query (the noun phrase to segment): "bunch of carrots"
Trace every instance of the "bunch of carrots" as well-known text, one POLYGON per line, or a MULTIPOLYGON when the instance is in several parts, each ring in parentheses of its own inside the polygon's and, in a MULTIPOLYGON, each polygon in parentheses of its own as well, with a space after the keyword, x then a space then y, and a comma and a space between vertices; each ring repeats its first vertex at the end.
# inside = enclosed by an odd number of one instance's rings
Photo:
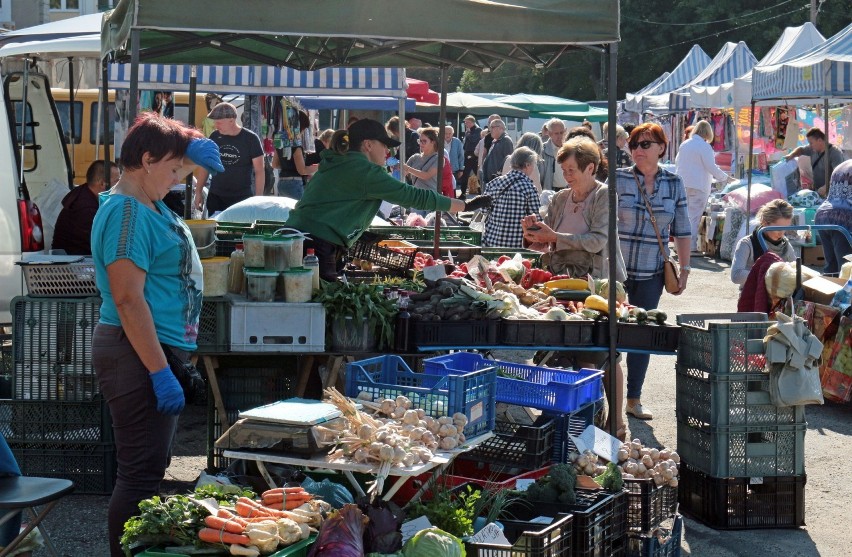
MULTIPOLYGON (((206 528, 200 530, 198 536, 200 540, 209 543, 231 545, 231 554, 254 555, 254 552, 244 553, 235 553, 235 546, 251 546, 253 541, 247 534, 253 524, 278 521, 282 519, 286 522, 293 521, 293 527, 297 533, 300 526, 306 535, 308 527, 306 523, 313 522, 312 514, 299 508, 312 500, 313 496, 301 487, 286 487, 272 489, 263 493, 260 502, 241 496, 235 503, 233 512, 220 507, 216 514, 205 517, 206 528)), ((296 537, 288 542, 295 543, 300 538, 296 537)), ((250 551, 254 548, 246 547, 250 551)))

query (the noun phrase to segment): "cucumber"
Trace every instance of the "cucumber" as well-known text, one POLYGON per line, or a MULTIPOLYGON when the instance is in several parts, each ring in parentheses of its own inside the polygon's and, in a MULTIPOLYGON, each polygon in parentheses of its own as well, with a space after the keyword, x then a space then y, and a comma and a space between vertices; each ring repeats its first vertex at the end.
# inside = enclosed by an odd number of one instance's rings
POLYGON ((662 325, 666 323, 667 318, 667 314, 662 311, 654 309, 655 310, 647 310, 647 319, 652 321, 656 321, 656 323, 662 325))
POLYGON ((556 289, 550 292, 550 295, 558 300, 567 301, 585 301, 590 294, 589 290, 556 289))
POLYGON ((648 312, 642 308, 636 307, 629 310, 630 316, 634 317, 637 323, 641 323, 645 321, 649 318, 648 312))
POLYGON ((596 320, 602 317, 601 312, 591 309, 585 308, 580 311, 580 314, 587 319, 596 320))

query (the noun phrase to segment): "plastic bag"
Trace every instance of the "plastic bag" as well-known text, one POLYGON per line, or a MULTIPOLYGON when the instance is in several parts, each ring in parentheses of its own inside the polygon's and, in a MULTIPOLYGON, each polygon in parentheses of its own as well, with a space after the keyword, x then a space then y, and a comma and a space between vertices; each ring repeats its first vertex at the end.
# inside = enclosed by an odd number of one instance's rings
POLYGON ((818 362, 823 350, 823 344, 808 329, 804 320, 798 316, 788 316, 778 312, 777 323, 769 327, 764 343, 767 362, 770 370, 769 390, 772 403, 780 407, 824 403, 818 368, 818 362))

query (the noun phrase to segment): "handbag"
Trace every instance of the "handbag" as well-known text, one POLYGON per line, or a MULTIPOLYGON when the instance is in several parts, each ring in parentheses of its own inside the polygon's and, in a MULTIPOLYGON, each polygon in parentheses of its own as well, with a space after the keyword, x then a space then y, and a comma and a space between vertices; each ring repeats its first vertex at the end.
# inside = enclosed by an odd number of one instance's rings
POLYGON ((633 174, 638 188, 642 196, 658 241, 659 249, 664 261, 663 267, 665 290, 669 293, 675 294, 680 291, 678 268, 676 264, 671 258, 667 256, 656 220, 647 195, 643 187, 642 187, 634 170, 633 174))
POLYGON ((166 357, 169 366, 182 388, 185 400, 188 405, 197 401, 201 401, 206 393, 206 384, 204 379, 199 371, 192 363, 183 361, 167 345, 160 343, 166 357))

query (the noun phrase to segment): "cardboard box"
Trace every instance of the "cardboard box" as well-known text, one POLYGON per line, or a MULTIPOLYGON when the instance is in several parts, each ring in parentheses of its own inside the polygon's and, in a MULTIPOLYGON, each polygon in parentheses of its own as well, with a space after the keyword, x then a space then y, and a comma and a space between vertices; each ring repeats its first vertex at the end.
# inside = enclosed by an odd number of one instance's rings
POLYGON ((821 268, 825 266, 824 250, 822 245, 814 245, 816 246, 802 247, 802 264, 813 267, 821 268))
POLYGON ((802 284, 805 300, 821 304, 829 305, 837 291, 841 290, 846 281, 838 278, 821 276, 807 280, 802 284))

